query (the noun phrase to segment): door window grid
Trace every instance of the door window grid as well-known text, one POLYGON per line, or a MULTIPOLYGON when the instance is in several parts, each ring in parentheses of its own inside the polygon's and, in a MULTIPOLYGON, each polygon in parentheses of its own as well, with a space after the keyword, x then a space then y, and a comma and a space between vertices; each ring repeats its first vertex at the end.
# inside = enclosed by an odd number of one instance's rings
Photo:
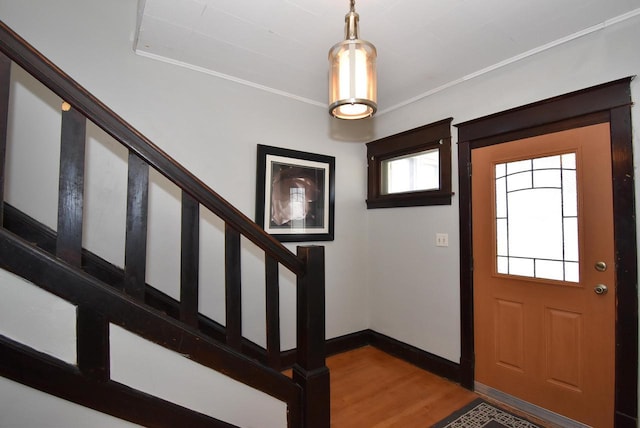
POLYGON ((495 168, 496 212, 497 273, 574 282, 579 282, 578 228, 577 213, 576 156, 574 152, 566 154, 497 164, 495 168))

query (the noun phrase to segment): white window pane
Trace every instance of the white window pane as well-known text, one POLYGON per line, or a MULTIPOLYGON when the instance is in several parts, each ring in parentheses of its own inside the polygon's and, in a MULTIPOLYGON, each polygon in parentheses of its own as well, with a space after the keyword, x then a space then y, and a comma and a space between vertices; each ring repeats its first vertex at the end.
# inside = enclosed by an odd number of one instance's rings
POLYGON ((422 152, 411 154, 382 161, 381 187, 383 194, 402 193, 407 192, 440 189, 439 156, 439 149, 431 149, 422 152))
POLYGON ((534 277, 534 263, 532 259, 523 259, 509 257, 509 274, 515 275, 534 277))
POLYGON ((505 176, 506 174, 506 164, 502 163, 504 164, 497 164, 495 168, 496 176, 496 178, 500 178, 505 176))
POLYGON ((415 165, 415 182, 414 189, 437 189, 440 187, 439 178, 439 151, 436 149, 424 153, 411 159, 415 165))
POLYGON ((553 170, 541 170, 533 172, 533 187, 537 188, 540 187, 551 187, 560 188, 562 184, 561 179, 561 173, 559 169, 553 170))
POLYGON ((532 188, 532 175, 530 171, 527 171, 507 176, 507 189, 509 192, 524 189, 528 189, 532 188))
POLYGON ((551 156, 533 159, 533 169, 544 169, 551 168, 558 169, 561 167, 560 160, 560 155, 551 156))
POLYGON ((576 154, 574 153, 570 153, 566 154, 562 154, 562 167, 566 169, 576 169, 576 154))
POLYGON ((553 259, 562 259, 563 236, 562 231, 562 217, 560 207, 560 191, 553 189, 534 189, 532 190, 515 192, 509 195, 508 207, 509 213, 508 226, 509 240, 509 256, 553 259))
POLYGON ((508 247, 507 224, 507 219, 497 219, 497 256, 505 255, 504 256, 508 255, 508 247))
POLYGON ((504 274, 508 274, 509 272, 509 262, 507 257, 503 257, 499 256, 497 258, 497 273, 504 274))
POLYGON ((561 261, 536 260, 536 277, 541 278, 557 280, 563 280, 564 274, 563 269, 565 264, 561 261))
POLYGON ((577 218, 565 218, 564 223, 564 248, 565 252, 564 259, 568 261, 579 261, 578 236, 578 225, 577 218))
POLYGON ((507 168, 507 174, 513 174, 519 172, 526 171, 530 171, 532 167, 531 166, 531 160, 528 159, 526 160, 511 162, 510 162, 506 164, 507 168))
POLYGON ((406 159, 399 159, 386 163, 387 169, 387 179, 388 193, 393 193, 404 192, 410 190, 410 162, 406 159))
POLYGON ((496 217, 503 218, 507 216, 506 205, 507 194, 506 191, 506 180, 504 177, 496 180, 495 195, 496 193, 496 217))
POLYGON ((571 170, 563 170, 562 174, 563 186, 563 210, 565 216, 577 216, 577 193, 576 176, 576 172, 571 170))
POLYGON ((575 262, 565 262, 565 281, 575 282, 579 282, 579 263, 575 262))

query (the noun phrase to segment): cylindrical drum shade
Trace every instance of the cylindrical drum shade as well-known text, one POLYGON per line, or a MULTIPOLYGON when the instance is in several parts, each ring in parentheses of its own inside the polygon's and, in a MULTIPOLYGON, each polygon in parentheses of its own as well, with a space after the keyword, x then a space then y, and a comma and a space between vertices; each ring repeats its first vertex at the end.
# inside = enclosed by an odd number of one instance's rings
POLYGON ((377 111, 376 76, 376 61, 377 53, 375 47, 369 42, 358 39, 347 39, 333 46, 329 53, 330 70, 329 83, 329 111, 334 117, 342 119, 359 119, 372 116, 377 111))

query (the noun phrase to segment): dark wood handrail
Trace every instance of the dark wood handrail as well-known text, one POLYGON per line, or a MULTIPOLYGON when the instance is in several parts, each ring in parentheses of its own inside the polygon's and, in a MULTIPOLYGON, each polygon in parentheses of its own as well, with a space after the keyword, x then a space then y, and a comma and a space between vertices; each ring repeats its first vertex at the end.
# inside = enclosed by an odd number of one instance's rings
POLYGON ((297 275, 304 274, 305 265, 299 258, 240 211, 229 203, 149 140, 69 76, 48 60, 39 52, 7 26, 4 22, 0 21, 0 50, 29 73, 115 139, 137 155, 205 207, 210 210, 268 254, 297 275))

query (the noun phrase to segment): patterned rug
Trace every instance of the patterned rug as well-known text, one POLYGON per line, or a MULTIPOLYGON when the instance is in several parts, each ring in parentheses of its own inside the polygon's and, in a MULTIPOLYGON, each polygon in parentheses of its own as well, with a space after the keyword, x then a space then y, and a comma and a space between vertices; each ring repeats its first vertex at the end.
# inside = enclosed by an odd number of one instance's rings
POLYGON ((431 427, 433 428, 542 428, 538 425, 534 424, 527 420, 495 406, 481 399, 477 399, 431 427))

